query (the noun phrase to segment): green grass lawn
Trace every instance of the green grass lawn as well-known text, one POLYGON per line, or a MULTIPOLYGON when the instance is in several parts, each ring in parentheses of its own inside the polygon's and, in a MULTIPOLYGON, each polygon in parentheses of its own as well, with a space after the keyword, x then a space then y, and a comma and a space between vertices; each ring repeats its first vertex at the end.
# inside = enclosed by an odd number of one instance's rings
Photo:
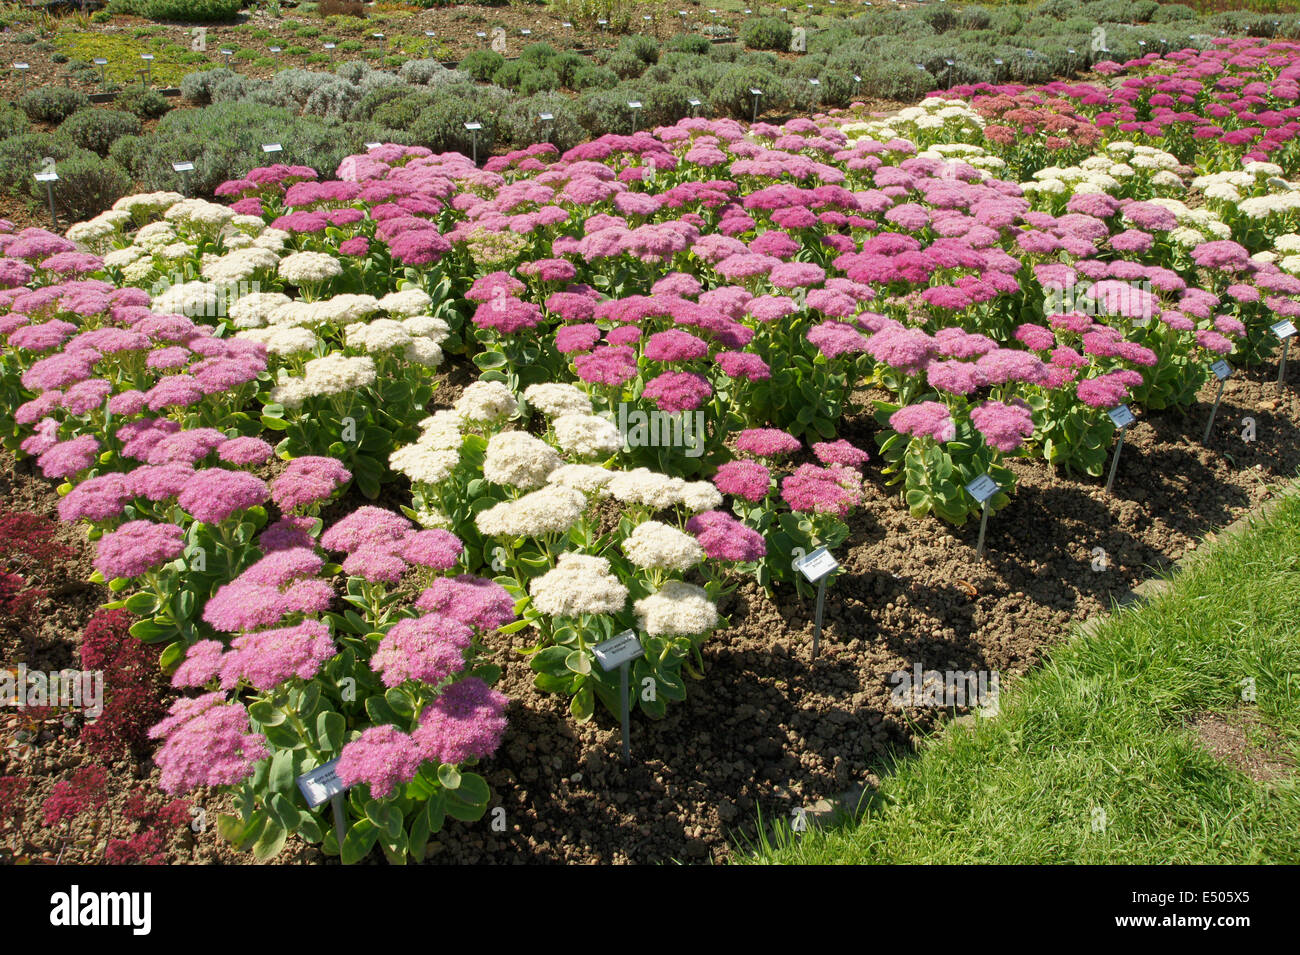
POLYGON ((870 797, 856 823, 797 834, 779 823, 745 861, 773 863, 1080 863, 1099 864, 1300 863, 1300 803, 1296 768, 1300 750, 1300 497, 1289 497, 1246 533, 1211 545, 1152 603, 1124 610, 1055 650, 1049 662, 1001 694, 1001 714, 936 738, 882 771, 881 789, 870 797), (1211 712, 1244 726, 1245 757, 1272 761, 1271 771, 1258 781, 1228 759, 1215 759, 1189 724, 1211 712))

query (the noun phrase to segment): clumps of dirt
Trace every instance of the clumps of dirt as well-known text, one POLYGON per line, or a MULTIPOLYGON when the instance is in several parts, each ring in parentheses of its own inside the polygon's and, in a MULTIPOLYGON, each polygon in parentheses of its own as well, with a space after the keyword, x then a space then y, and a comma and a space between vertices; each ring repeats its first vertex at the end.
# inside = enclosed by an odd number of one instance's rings
POLYGON ((1263 721, 1253 709, 1243 708, 1226 714, 1207 712, 1199 714, 1190 721, 1189 726, 1198 742, 1217 760, 1243 773, 1259 784, 1275 784, 1295 774, 1296 766, 1294 759, 1283 749, 1283 744, 1277 731, 1263 721))

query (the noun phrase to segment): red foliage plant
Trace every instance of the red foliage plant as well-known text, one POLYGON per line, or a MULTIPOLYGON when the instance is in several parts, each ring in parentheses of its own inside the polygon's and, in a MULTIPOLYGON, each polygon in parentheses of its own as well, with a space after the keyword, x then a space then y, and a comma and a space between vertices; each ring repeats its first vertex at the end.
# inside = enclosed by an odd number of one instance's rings
POLYGON ((75 770, 71 778, 57 782, 43 804, 44 813, 43 824, 48 827, 72 820, 88 810, 95 811, 103 804, 108 775, 102 766, 92 764, 75 770))
POLYGON ((129 629, 135 618, 125 610, 99 610, 89 620, 83 637, 81 657, 83 669, 103 671, 103 711, 95 722, 86 724, 81 731, 81 739, 88 752, 105 757, 119 757, 124 751, 143 752, 148 746, 147 730, 166 714, 166 686, 159 673, 153 648, 130 636, 129 629))
POLYGON ((30 781, 24 777, 2 776, 0 780, 0 829, 6 828, 10 823, 21 819, 25 812, 26 806, 26 793, 30 785, 30 781))
POLYGON ((110 839, 107 844, 105 861, 110 864, 132 864, 155 865, 165 864, 169 828, 183 826, 189 823, 189 806, 182 800, 170 800, 152 793, 147 788, 141 787, 133 791, 124 803, 123 814, 129 820, 137 824, 139 830, 127 839, 110 839))
POLYGON ((34 601, 45 593, 44 588, 29 585, 28 580, 50 579, 57 564, 75 556, 75 549, 54 540, 59 525, 49 519, 33 513, 13 511, 0 507, 0 616, 16 617, 26 612, 34 601))

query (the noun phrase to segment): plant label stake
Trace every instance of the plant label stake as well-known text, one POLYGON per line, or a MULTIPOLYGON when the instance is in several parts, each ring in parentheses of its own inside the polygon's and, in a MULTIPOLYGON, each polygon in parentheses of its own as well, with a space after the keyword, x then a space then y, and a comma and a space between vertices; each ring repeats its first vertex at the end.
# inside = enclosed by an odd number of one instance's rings
POLYGON ((482 124, 478 122, 465 122, 464 128, 471 133, 472 145, 472 160, 477 166, 477 139, 478 131, 482 129, 482 124))
POLYGON ((630 718, 629 695, 629 673, 630 663, 644 655, 644 650, 634 630, 629 629, 602 643, 595 645, 592 649, 597 661, 606 673, 618 667, 620 675, 620 713, 622 740, 622 759, 625 764, 630 763, 630 718))
POLYGON ((367 142, 363 144, 367 150, 378 148, 383 144, 379 142, 367 142))
POLYGON ((267 154, 277 153, 282 151, 282 143, 275 142, 275 143, 262 144, 262 151, 267 154))
POLYGON ((1296 334, 1297 329, 1293 322, 1288 319, 1284 319, 1271 326, 1271 330, 1283 343, 1283 349, 1280 361, 1277 382, 1281 386, 1284 382, 1290 339, 1296 334))
POLYGON ((549 143, 551 135, 551 124, 554 119, 553 113, 543 112, 539 114, 539 119, 545 126, 546 131, 544 141, 549 143))
POLYGON ((146 84, 151 86, 152 80, 152 63, 154 59, 154 55, 149 53, 144 53, 139 55, 146 65, 146 84))
POLYGON ((811 659, 815 660, 818 654, 820 638, 823 622, 826 583, 831 573, 840 567, 838 563, 824 546, 796 560, 795 566, 811 584, 816 582, 818 586, 811 659))
POLYGON ((1210 369, 1218 380, 1218 387, 1202 442, 1204 444, 1208 443, 1214 421, 1224 390, 1226 381, 1233 373, 1233 368, 1225 359, 1221 359, 1211 364, 1210 369))
POLYGON ((25 90, 27 85, 27 77, 30 66, 27 62, 15 62, 13 66, 15 70, 19 71, 19 74, 22 79, 22 89, 25 90))
POLYGON ((986 473, 965 485, 967 491, 981 506, 982 515, 976 550, 976 557, 983 560, 987 524, 989 513, 989 500, 1002 489, 989 474, 986 473))
POLYGON ((58 223, 53 194, 53 183, 59 179, 56 171, 52 167, 52 161, 46 170, 34 174, 35 181, 46 183, 47 195, 51 219, 55 229, 58 230, 58 223))
POLYGON ((431 59, 435 49, 434 39, 436 36, 436 31, 430 30, 425 30, 424 32, 427 39, 427 52, 431 59))
POLYGON ((638 100, 629 100, 627 103, 632 116, 631 128, 630 132, 634 134, 637 129, 637 123, 636 116, 638 111, 642 109, 643 103, 638 100))
POLYGON ((336 48, 336 44, 332 42, 328 42, 323 44, 323 48, 330 56, 331 62, 333 59, 333 52, 336 48))
POLYGON ((696 115, 698 108, 702 105, 700 100, 693 98, 688 99, 688 104, 690 107, 692 116, 696 115))
POLYGON ((762 90, 758 88, 750 88, 749 91, 754 98, 753 103, 752 121, 756 123, 759 109, 759 102, 763 94, 762 90))
POLYGON ((189 173, 194 170, 194 166, 193 162, 187 161, 181 162, 173 162, 172 165, 173 170, 181 175, 185 194, 188 195, 189 189, 189 173))
POLYGON ((296 778, 297 784, 309 807, 314 808, 327 800, 331 802, 333 815, 340 852, 342 852, 346 826, 343 802, 343 794, 347 788, 337 774, 336 770, 339 759, 337 758, 296 778))
POLYGON ((1115 450, 1107 482, 1105 486, 1105 492, 1109 494, 1112 487, 1124 441, 1127 427, 1132 424, 1135 418, 1128 406, 1122 404, 1111 409, 1107 412, 1112 421, 1119 429, 1119 438, 1115 450))
MULTIPOLYGON (((226 67, 233 70, 233 49, 223 48, 218 51, 222 56, 226 58, 226 67)), ((334 44, 326 44, 326 49, 331 49, 334 44)))
POLYGON ((106 71, 107 59, 102 57, 96 57, 91 61, 94 65, 99 67, 101 79, 101 91, 107 91, 106 71))

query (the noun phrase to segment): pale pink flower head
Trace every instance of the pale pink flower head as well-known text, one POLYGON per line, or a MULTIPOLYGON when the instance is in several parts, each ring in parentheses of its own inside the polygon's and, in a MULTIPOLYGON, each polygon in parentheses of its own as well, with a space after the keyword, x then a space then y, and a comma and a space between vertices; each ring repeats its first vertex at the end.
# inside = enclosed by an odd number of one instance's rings
POLYGON ((367 783, 372 797, 381 799, 391 794, 395 788, 408 782, 414 778, 424 760, 413 739, 389 723, 364 729, 360 736, 343 747, 336 769, 339 778, 349 787, 367 783))
POLYGON ((836 464, 826 467, 803 463, 790 475, 784 478, 781 484, 782 498, 793 511, 835 515, 842 518, 863 501, 862 475, 852 468, 836 464))
POLYGON ((260 479, 250 473, 220 468, 210 468, 196 471, 193 479, 177 496, 178 504, 197 520, 207 524, 218 524, 235 514, 265 502, 271 496, 267 485, 260 479))
POLYGON ((761 535, 728 513, 714 510, 700 513, 692 516, 685 525, 687 531, 694 535, 709 559, 744 562, 758 560, 766 554, 766 545, 761 535))
POLYGON ((739 451, 765 458, 774 458, 793 453, 801 447, 799 440, 788 433, 775 428, 756 428, 741 431, 737 437, 736 446, 739 451))
POLYGON ((915 437, 927 437, 939 443, 946 443, 956 438, 956 428, 949 409, 941 403, 933 401, 925 401, 905 406, 892 414, 889 420, 892 428, 897 432, 915 437))
POLYGON ((761 501, 769 494, 771 477, 769 470, 763 465, 753 460, 735 460, 720 465, 713 478, 713 483, 722 494, 729 494, 753 502, 761 501))
POLYGON ((235 786, 249 777, 256 763, 271 755, 261 734, 251 732, 247 711, 242 705, 225 703, 225 693, 214 692, 195 698, 181 698, 172 705, 169 716, 150 730, 150 738, 165 740, 153 757, 161 771, 160 788, 171 794, 186 792, 201 786, 235 786))
POLYGON ((642 392, 642 397, 652 400, 659 410, 674 413, 696 409, 713 393, 708 382, 702 375, 688 372, 664 372, 647 382, 642 392))
POLYGON ((824 464, 829 465, 838 464, 850 467, 855 467, 865 462, 870 458, 867 452, 860 450, 842 438, 832 442, 817 442, 812 445, 812 449, 816 457, 824 464))
POLYGON ((179 526, 172 524, 159 524, 146 520, 136 520, 125 523, 101 538, 98 545, 95 567, 106 580, 137 577, 180 555, 184 549, 183 532, 179 526))
POLYGON ((467 625, 442 614, 426 614, 416 618, 404 618, 392 626, 381 640, 370 661, 371 669, 380 674, 383 683, 391 688, 409 680, 416 680, 435 686, 465 668, 467 651, 473 643, 473 633, 467 625))
POLYGON ((493 754, 499 746, 506 727, 507 698, 476 677, 468 677, 447 686, 422 714, 419 726, 411 736, 422 758, 457 765, 471 758, 483 759, 493 754))
POLYGON ((1007 404, 997 401, 986 401, 970 411, 972 424, 984 437, 989 446, 1003 452, 1010 452, 1019 448, 1024 441, 1032 435, 1034 429, 1031 411, 1022 404, 1007 404))
POLYGON ((515 619, 514 600, 505 589, 494 581, 469 575, 461 575, 454 578, 438 577, 416 600, 415 607, 426 612, 437 612, 482 632, 495 630, 515 619))
POLYGON ((329 500, 335 491, 349 482, 353 475, 337 459, 326 456, 303 456, 290 461, 284 471, 272 481, 270 489, 271 498, 282 511, 286 512, 321 504, 329 500))

